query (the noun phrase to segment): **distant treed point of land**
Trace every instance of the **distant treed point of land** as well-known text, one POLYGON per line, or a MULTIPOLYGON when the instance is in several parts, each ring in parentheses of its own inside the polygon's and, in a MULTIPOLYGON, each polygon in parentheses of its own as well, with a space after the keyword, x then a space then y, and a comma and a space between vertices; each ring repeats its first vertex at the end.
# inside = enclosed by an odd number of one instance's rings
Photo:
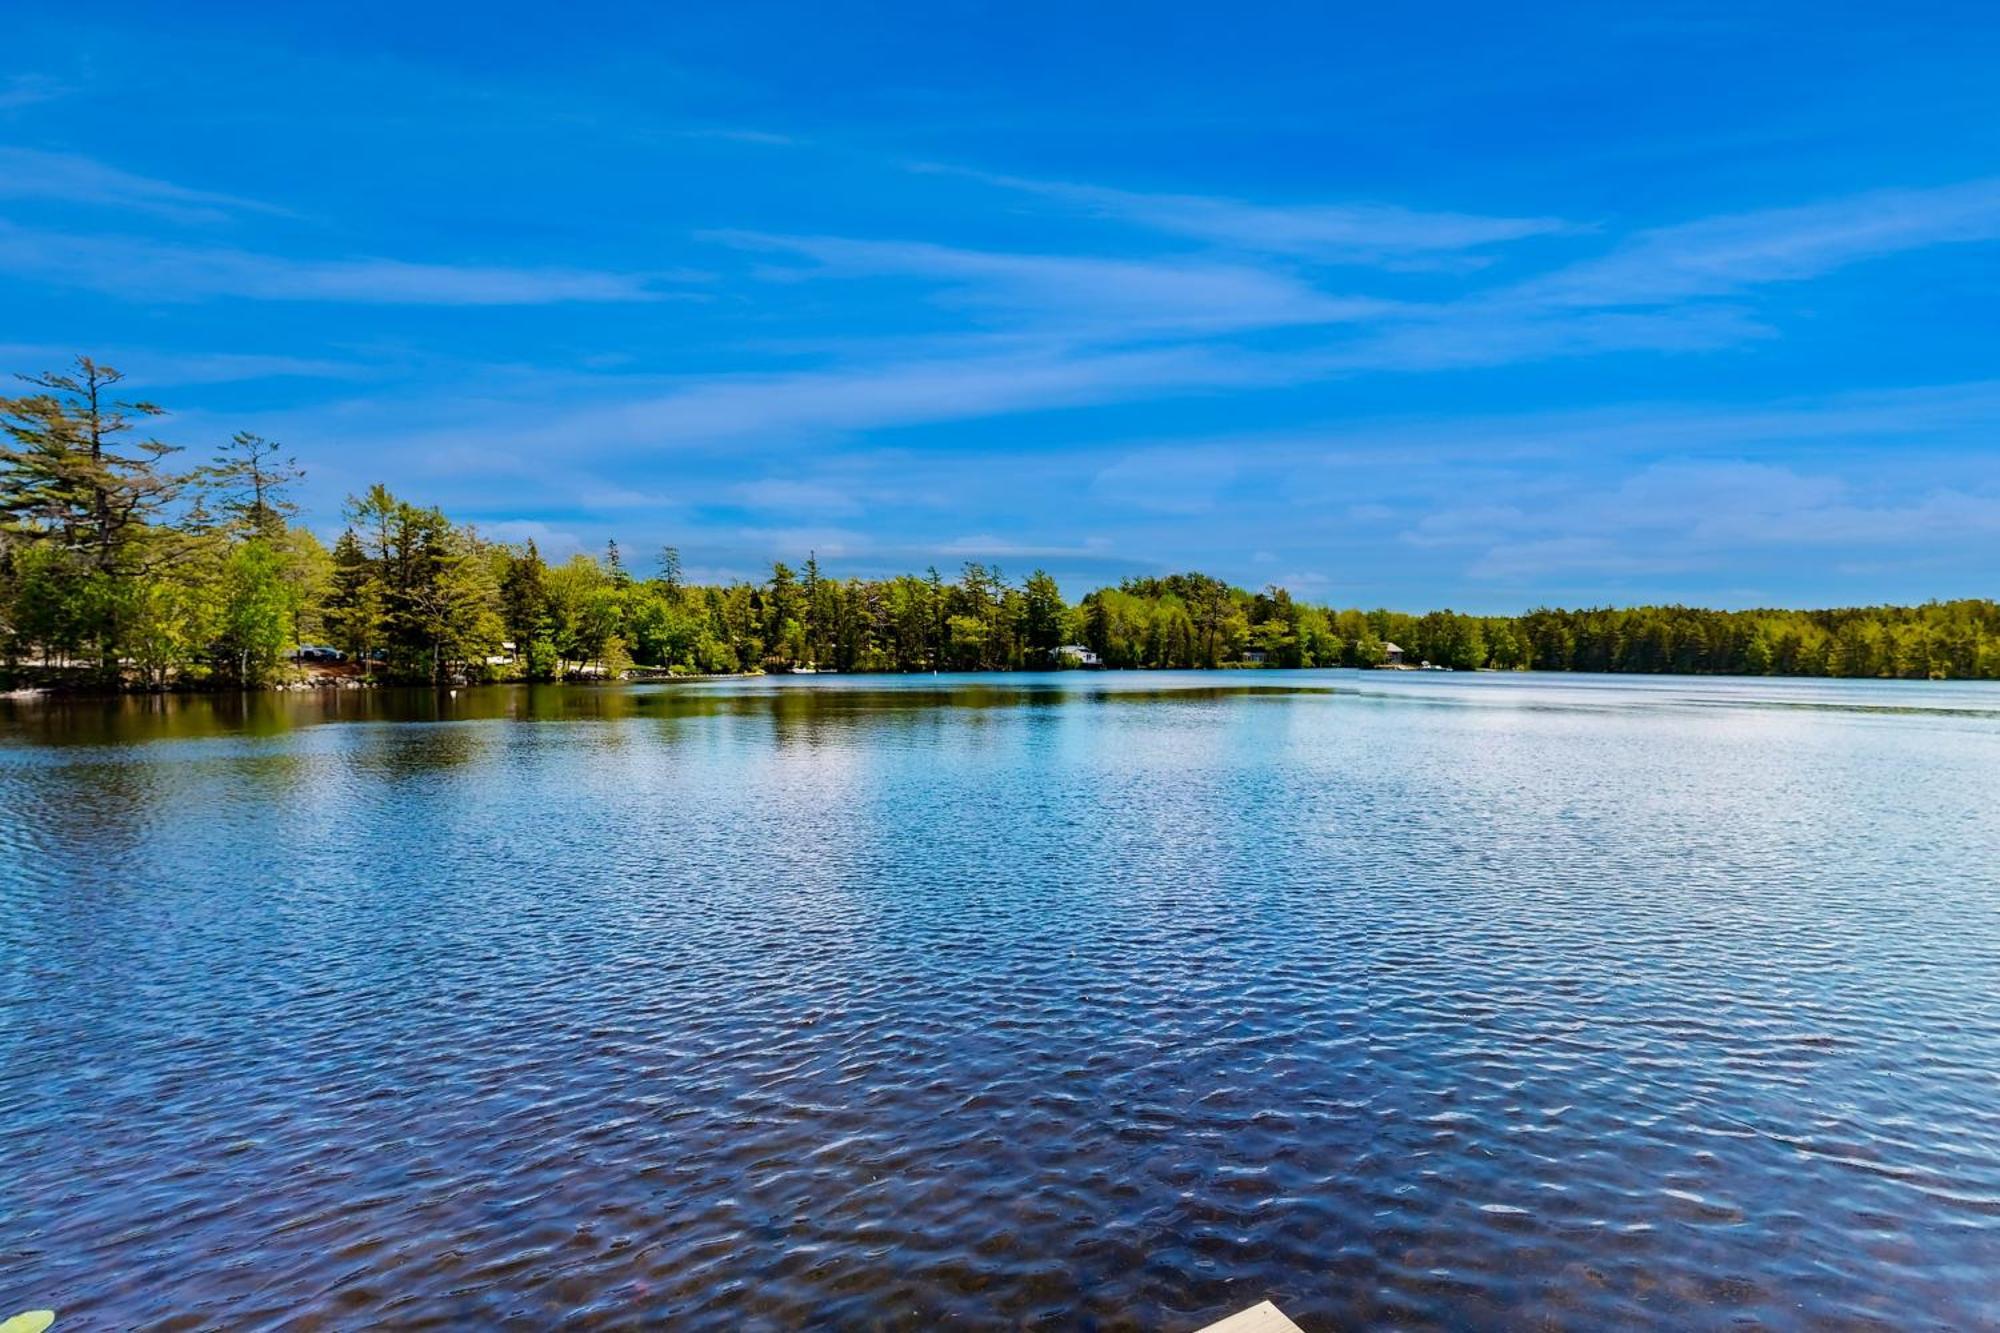
POLYGON ((1251 592, 1199 573, 1129 579, 1069 603, 1046 571, 1016 583, 988 564, 871 580, 829 577, 810 556, 798 570, 777 563, 763 583, 688 584, 671 547, 637 575, 617 547, 550 565, 532 543, 504 544, 376 486, 349 501, 331 551, 302 523, 291 493, 303 472, 280 446, 246 431, 222 443, 210 462, 186 467, 145 429, 160 408, 121 397, 117 371, 82 358, 71 371, 26 377, 30 392, 0 401, 0 664, 12 682, 113 686, 262 686, 313 673, 402 682, 617 676, 635 667, 685 674, 804 669, 874 672, 1055 668, 1370 667, 1427 662, 1444 668, 1869 677, 2000 679, 2000 605, 1985 599, 1845 609, 1717 611, 1679 606, 1533 611, 1515 617, 1329 608, 1298 602, 1280 587, 1251 592))

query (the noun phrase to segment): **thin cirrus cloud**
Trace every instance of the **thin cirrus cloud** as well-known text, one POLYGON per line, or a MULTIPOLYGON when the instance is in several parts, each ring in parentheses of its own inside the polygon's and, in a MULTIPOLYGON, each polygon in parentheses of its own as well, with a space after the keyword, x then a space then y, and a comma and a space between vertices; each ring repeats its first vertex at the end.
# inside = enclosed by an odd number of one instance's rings
POLYGON ((802 142, 793 136, 755 129, 736 127, 697 127, 671 131, 674 137, 690 140, 700 140, 771 147, 796 147, 802 142))
POLYGON ((0 83, 0 111, 14 110, 54 100, 65 95, 70 91, 67 85, 45 75, 19 74, 0 83))
POLYGON ((1047 559, 1103 556, 1112 544, 1104 538, 1088 538, 1080 544, 1072 545, 1022 542, 1017 538, 1010 538, 988 533, 979 533, 956 537, 935 546, 936 553, 944 555, 991 560, 1004 558, 1019 559, 1047 559))
MULTIPOLYGON (((1004 356, 914 356, 786 373, 739 373, 690 379, 660 391, 628 377, 606 378, 583 396, 565 391, 534 413, 496 403, 473 428, 461 399, 450 426, 412 434, 406 417, 388 430, 395 438, 443 441, 474 428, 481 444, 543 447, 581 439, 617 441, 620 454, 759 447, 866 436, 869 432, 1063 408, 1282 386, 1380 371, 1418 372, 1628 350, 1676 351, 1709 348, 1772 334, 1739 308, 1703 301, 1657 309, 1595 310, 1517 301, 1467 299, 1456 303, 1352 303, 1338 312, 1355 322, 1330 343, 1252 353, 1210 336, 1297 319, 1319 295, 1285 274, 1267 286, 1245 265, 1195 266, 1196 278, 1161 293, 1155 278, 1188 272, 1174 263, 986 253, 936 245, 731 235, 733 244, 799 254, 828 271, 850 276, 909 276, 1008 316, 1032 332, 1004 356), (1183 332, 1194 341, 1095 350, 1079 330, 1119 337, 1183 332)), ((268 261, 227 251, 170 277, 167 288, 181 295, 224 288, 274 298, 430 300, 469 304, 507 300, 642 299, 655 291, 620 275, 452 269, 367 260, 325 267, 268 261)), ((1194 512, 1213 506, 1228 477, 1208 472, 1179 489, 1126 478, 1156 512, 1194 512)), ((1849 404, 1837 419, 1879 421, 1887 431, 1910 404, 1849 404)), ((771 491, 741 498, 794 507, 814 497, 771 491)), ((1896 244, 1919 244, 1938 230, 1904 227, 1896 244)), ((1928 412, 1979 410, 1926 399, 1928 412)), ((0 266, 7 262, 9 233, 0 230, 0 266)), ((1672 425, 1682 433, 1709 429, 1699 421, 1672 425)), ((1693 223, 1666 232, 1698 233, 1707 224, 1693 223)), ((1759 215, 1797 219, 1801 209, 1759 215)))
POLYGON ((1600 310, 1553 312, 1523 309, 1505 303, 1471 300, 1414 308, 1323 356, 1325 372, 1352 374, 1373 371, 1415 373, 1500 366, 1616 352, 1644 351, 1674 353, 1707 351, 1773 336, 1773 331, 1745 310, 1719 306, 1645 310, 1600 310))
POLYGON ((1402 535, 1411 547, 1466 547, 1478 550, 1468 572, 1484 580, 1528 579, 1569 572, 1640 574, 1725 566, 1733 556, 1749 550, 1890 547, 1909 551, 1951 549, 2000 537, 2000 495, 1948 485, 1908 486, 1885 494, 1849 475, 1740 458, 1669 458, 1597 482, 1572 484, 1551 492, 1547 479, 1493 483, 1488 491, 1521 496, 1515 503, 1489 500, 1432 511, 1402 535))
POLYGON ((1262 253, 1358 263, 1378 263, 1464 252, 1530 238, 1578 231, 1578 225, 1556 217, 1503 217, 1451 212, 1428 212, 1382 203, 1272 205, 1208 195, 1140 192, 1101 186, 927 166, 930 171, 952 171, 995 186, 1072 204, 1090 213, 1182 237, 1262 253))
POLYGON ((1089 256, 981 251, 915 241, 885 241, 718 231, 709 238, 741 248, 793 254, 813 262, 816 268, 767 271, 765 277, 904 277, 936 283, 943 303, 1045 325, 1067 332, 1136 334, 1224 332, 1249 329, 1338 324, 1385 317, 1400 308, 1394 301, 1327 294, 1288 274, 1251 265, 1171 259, 1131 260, 1089 256))
POLYGON ((0 222, 0 270, 62 285, 163 301, 195 301, 214 298, 370 304, 486 306, 659 301, 681 295, 656 285, 683 275, 621 273, 569 268, 441 265, 374 257, 331 259, 290 258, 230 248, 180 245, 117 237, 75 236, 24 229, 0 222))
POLYGON ((1622 527, 1578 533, 1524 534, 1490 543, 1468 566, 1468 574, 1483 581, 1533 580, 1559 574, 1650 574, 1699 569, 1727 570, 1748 551, 1816 551, 1824 555, 1872 548, 1894 551, 1905 557, 1927 552, 1958 556, 1970 542, 1990 545, 2000 534, 2000 498, 1945 489, 1891 502, 1866 502, 1852 498, 1845 486, 1826 487, 1782 469, 1757 469, 1759 482, 1775 486, 1781 495, 1796 488, 1806 495, 1740 503, 1750 489, 1731 490, 1727 509, 1697 509, 1699 494, 1715 489, 1712 479, 1695 478, 1676 505, 1662 506, 1622 527))
POLYGON ((1163 514, 1192 516, 1213 510, 1222 491, 1235 481, 1243 465, 1236 450, 1222 446, 1198 447, 1141 447, 1101 467, 1092 478, 1091 491, 1101 502, 1163 514))
POLYGON ((844 517, 860 513, 863 507, 858 498, 844 488, 829 483, 779 478, 767 478, 738 484, 729 490, 730 497, 745 508, 771 512, 812 513, 844 517))
MULTIPOLYGON (((928 300, 1053 334, 1090 337, 1217 336, 1263 329, 1319 327, 1340 335, 1320 347, 1287 354, 1295 372, 1310 363, 1326 376, 1382 370, 1424 372, 1623 351, 1707 351, 1777 337, 1777 332, 1744 303, 1717 302, 1767 284, 1807 279, 1880 255, 2000 237, 2000 180, 1981 180, 1927 190, 1878 191, 1811 205, 1708 218, 1639 233, 1605 253, 1524 281, 1429 303, 1325 292, 1299 275, 1262 264, 1169 258, 1126 260, 1073 255, 994 253, 921 242, 717 233, 713 237, 737 246, 793 253, 816 266, 766 276, 904 277, 933 284, 928 300)), ((1403 239, 1408 246, 1462 244, 1526 235, 1556 221, 1410 214, 1428 221, 1403 239)))
POLYGON ((1848 392, 1755 405, 1641 401, 1579 411, 1399 418, 1291 432, 1140 444, 1115 454, 1099 468, 1091 493, 1105 513, 1230 514, 1231 495, 1258 496, 1257 540, 1303 549, 1335 540, 1396 541, 1416 563, 1461 568, 1482 587, 1562 585, 1604 591, 1606 581, 1767 565, 1786 551, 1881 550, 1962 561, 2000 544, 2000 485, 1964 462, 1985 453, 2000 422, 2000 383, 1978 381, 1890 391, 1848 392), (1375 498, 1345 508, 1345 534, 1330 536, 1326 518, 1357 494, 1375 498))
MULTIPOLYGON (((1055 334, 1094 337, 1217 336, 1263 329, 1319 327, 1340 336, 1290 357, 1329 376, 1379 370, 1434 371, 1619 351, 1707 351, 1778 336, 1746 303, 1764 285, 1809 279, 1877 256, 2000 237, 2000 178, 1927 189, 1881 190, 1813 204, 1706 218, 1640 232, 1602 253, 1509 285, 1469 289, 1451 300, 1420 302, 1324 291, 1302 275, 1267 263, 1167 257, 1132 260, 1063 254, 995 253, 930 243, 726 232, 710 236, 741 247, 792 253, 817 266, 764 276, 904 277, 932 284, 927 300, 1055 334)), ((1229 202, 1197 196, 1154 196, 981 175, 984 180, 1113 204, 1136 217, 1229 219, 1206 229, 1210 237, 1336 238, 1378 254, 1475 246, 1576 229, 1554 218, 1494 218, 1391 210, 1231 209, 1229 202)))
MULTIPOLYGON (((603 459, 657 452, 683 454, 777 448, 880 430, 969 420, 1005 414, 1128 401, 1168 392, 1248 386, 1282 372, 1253 358, 1227 356, 1212 348, 1180 345, 1100 353, 1011 355, 925 360, 782 374, 736 374, 694 379, 667 391, 616 397, 610 380, 586 396, 565 389, 560 401, 537 404, 529 411, 519 402, 495 403, 475 414, 461 401, 453 406, 450 425, 416 432, 391 427, 369 434, 393 440, 394 453, 448 449, 463 444, 485 451, 505 449, 528 453, 590 439, 603 459), (569 406, 585 396, 592 406, 569 406)), ((344 414, 352 421, 407 422, 411 415, 405 403, 357 404, 344 414)))
POLYGON ((1641 232, 1607 254, 1519 284, 1505 295, 1510 300, 1549 306, 1655 305, 1730 295, 1766 284, 1810 279, 1862 260, 1941 245, 1985 241, 2000 237, 2000 178, 1986 178, 1933 188, 1881 190, 1813 204, 1719 216, 1641 232))
POLYGON ((1669 401, 1634 401, 1614 407, 1489 416, 1458 415, 1329 428, 1286 436, 1232 441, 1231 446, 1266 456, 1281 448, 1308 450, 1332 462, 1410 459, 1521 459, 1596 458, 1714 450, 1738 452, 1809 447, 1819 454, 1868 452, 1881 443, 1895 443, 1901 450, 1945 454, 1987 451, 2000 431, 2000 379, 1890 389, 1853 391, 1735 406, 1669 401))
MULTIPOLYGON (((165 353, 150 349, 113 346, 96 348, 92 356, 101 363, 116 367, 136 381, 155 386, 188 386, 229 384, 271 379, 366 379, 376 372, 365 363, 322 358, 256 353, 203 352, 165 353)), ((0 365, 53 367, 69 363, 79 350, 47 344, 0 344, 0 365)))
POLYGON ((286 216, 290 211, 260 201, 224 193, 196 189, 126 171, 78 154, 0 146, 0 199, 41 200, 138 211, 181 222, 215 222, 235 213, 250 212, 286 216))
MULTIPOLYGON (((476 395, 454 399, 450 425, 412 431, 409 404, 356 402, 337 414, 401 455, 466 446, 491 459, 495 449, 530 455, 587 438, 606 459, 783 449, 804 441, 827 443, 884 431, 1067 408, 1287 385, 1367 369, 1414 369, 1430 355, 1417 339, 1404 363, 1385 345, 1332 357, 1233 354, 1221 348, 1193 343, 1115 351, 1071 350, 901 361, 787 373, 718 375, 641 393, 618 375, 554 383, 545 403, 479 402, 476 395)), ((1884 393, 1859 393, 1751 409, 1643 403, 1614 411, 1402 423, 1127 448, 1086 476, 1092 496, 1163 514, 1208 512, 1255 459, 1274 464, 1321 458, 1342 466, 1386 457, 1406 482, 1420 463, 1467 458, 1589 456, 1654 449, 1820 442, 1828 447, 1885 438, 1949 449, 1981 436, 2000 418, 2000 385, 1982 382, 1884 393)), ((733 494, 743 503, 784 508, 831 502, 847 513, 851 496, 779 480, 745 483, 733 494)), ((1618 332, 1625 346, 1672 344, 1678 324, 1664 316, 1657 329, 1642 319, 1618 332)), ((1495 328, 1485 363, 1551 353, 1547 346, 1523 346, 1495 328)), ((1577 355, 1600 345, 1577 343, 1568 349, 1577 355)))
MULTIPOLYGON (((862 496, 853 490, 739 481, 746 458, 776 459, 805 442, 829 448, 876 431, 1153 397, 1168 387, 1220 389, 1250 383, 1266 372, 1250 361, 1226 359, 1200 349, 1178 347, 1077 357, 1008 356, 908 362, 840 370, 703 377, 660 391, 618 376, 521 382, 519 375, 461 378, 450 399, 385 392, 260 416, 260 432, 308 446, 337 473, 329 494, 379 476, 426 481, 469 475, 520 477, 541 504, 549 498, 547 459, 555 450, 570 458, 585 444, 597 467, 629 478, 657 476, 644 470, 671 460, 674 467, 722 466, 718 491, 745 508, 791 513, 863 511, 862 496)), ((591 484, 571 498, 592 511, 660 507, 646 487, 591 484)), ((869 500, 909 489, 886 476, 869 489, 869 500)))
POLYGON ((481 528, 482 535, 495 540, 517 543, 533 542, 544 556, 564 557, 580 552, 584 547, 584 539, 574 530, 556 527, 542 520, 511 519, 486 522, 481 528))
MULTIPOLYGON (((527 456, 589 440, 596 456, 608 460, 785 450, 804 442, 826 445, 888 431, 1058 410, 1289 386, 1372 370, 1418 369, 1426 354, 1417 342, 1404 349, 1376 345, 1342 352, 1253 353, 1212 342, 1177 342, 1108 349, 1068 343, 995 355, 923 357, 785 373, 737 373, 691 378, 661 390, 651 377, 560 378, 535 398, 486 401, 463 390, 450 401, 449 424, 411 429, 422 414, 399 400, 353 403, 336 414, 397 456, 466 448, 492 459, 498 449, 527 456)), ((1201 512, 1214 506, 1234 473, 1201 448, 1108 463, 1091 494, 1161 513, 1201 512)), ((1675 345, 1683 335, 1677 317, 1635 318, 1567 346, 1572 355, 1603 349, 1612 338, 1625 347, 1675 345)), ((784 484, 751 482, 736 493, 752 503, 783 505, 830 497, 784 484)), ((1555 353, 1549 346, 1526 346, 1493 329, 1481 364, 1555 353)))

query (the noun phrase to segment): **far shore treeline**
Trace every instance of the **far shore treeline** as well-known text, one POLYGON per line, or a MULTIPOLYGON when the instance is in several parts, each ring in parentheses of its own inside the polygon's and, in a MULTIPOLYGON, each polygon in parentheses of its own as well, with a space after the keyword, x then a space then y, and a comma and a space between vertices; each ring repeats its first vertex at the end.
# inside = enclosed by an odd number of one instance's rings
POLYGON ((877 580, 829 577, 810 555, 797 570, 778 563, 762 583, 688 584, 670 547, 637 571, 616 547, 550 565, 532 544, 504 544, 376 486, 348 501, 331 551, 301 522, 291 492, 303 472, 279 445, 245 432, 220 443, 210 461, 191 463, 147 431, 160 408, 120 396, 118 372, 81 358, 72 370, 23 378, 28 391, 0 401, 0 665, 10 683, 148 687, 259 686, 286 680, 300 644, 329 644, 345 656, 348 672, 407 682, 612 675, 634 666, 694 674, 768 670, 911 671, 1046 668, 1077 660, 1057 649, 1079 644, 1109 667, 1380 666, 1393 642, 1408 662, 1474 668, 2000 679, 2000 606, 1989 599, 1815 611, 1717 611, 1677 606, 1531 611, 1519 617, 1320 608, 1273 587, 1254 594, 1198 573, 1130 579, 1069 604, 1045 571, 1015 583, 983 563, 877 580))

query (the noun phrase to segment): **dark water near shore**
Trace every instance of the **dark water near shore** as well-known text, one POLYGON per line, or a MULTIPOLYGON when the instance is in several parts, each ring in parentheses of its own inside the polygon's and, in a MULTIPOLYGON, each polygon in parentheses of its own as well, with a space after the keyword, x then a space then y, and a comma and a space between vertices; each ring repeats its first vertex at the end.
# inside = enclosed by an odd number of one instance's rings
POLYGON ((0 706, 0 1312, 51 1304, 72 1328, 176 1327, 1131 1328, 1181 1330, 1270 1296, 1306 1328, 2000 1326, 2000 686, 1248 672, 1221 674, 811 680, 0 706))

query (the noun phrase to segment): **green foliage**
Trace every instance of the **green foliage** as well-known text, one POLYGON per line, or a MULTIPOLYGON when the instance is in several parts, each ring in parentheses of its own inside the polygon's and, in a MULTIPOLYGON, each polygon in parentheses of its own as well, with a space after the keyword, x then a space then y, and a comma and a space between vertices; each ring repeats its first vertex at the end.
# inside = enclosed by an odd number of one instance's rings
POLYGON ((375 561, 371 561, 351 527, 337 541, 332 555, 330 583, 322 606, 322 619, 331 644, 359 663, 369 663, 383 639, 387 622, 386 590, 375 561))
POLYGON ((34 597, 44 638, 65 660, 82 654, 94 660, 100 675, 115 675, 130 597, 123 595, 127 582, 144 576, 173 553, 158 539, 158 521, 192 479, 162 466, 175 448, 152 438, 134 438, 142 423, 163 413, 156 405, 114 398, 121 373, 80 357, 72 370, 22 377, 34 392, 0 400, 0 527, 13 547, 42 547, 57 554, 37 566, 34 597))
POLYGON ((1068 610, 1056 581, 1044 570, 1036 570, 1028 579, 1022 594, 1021 637, 1026 656, 1034 665, 1045 666, 1054 662, 1054 650, 1064 642, 1068 610))
POLYGON ((126 625, 125 650, 146 685, 159 690, 201 667, 208 645, 219 641, 224 606, 208 570, 196 567, 131 586, 131 612, 126 625))
POLYGON ((1513 621, 1537 669, 1623 672, 1983 679, 2000 679, 2000 607, 1990 600, 1962 600, 1909 607, 1890 606, 1809 611, 1778 610, 1718 611, 1677 606, 1571 611, 1541 609, 1513 621))
POLYGON ((280 553, 265 536, 254 537, 230 550, 223 563, 220 627, 215 642, 240 683, 258 685, 269 679, 293 638, 295 602, 287 590, 285 563, 280 553))

